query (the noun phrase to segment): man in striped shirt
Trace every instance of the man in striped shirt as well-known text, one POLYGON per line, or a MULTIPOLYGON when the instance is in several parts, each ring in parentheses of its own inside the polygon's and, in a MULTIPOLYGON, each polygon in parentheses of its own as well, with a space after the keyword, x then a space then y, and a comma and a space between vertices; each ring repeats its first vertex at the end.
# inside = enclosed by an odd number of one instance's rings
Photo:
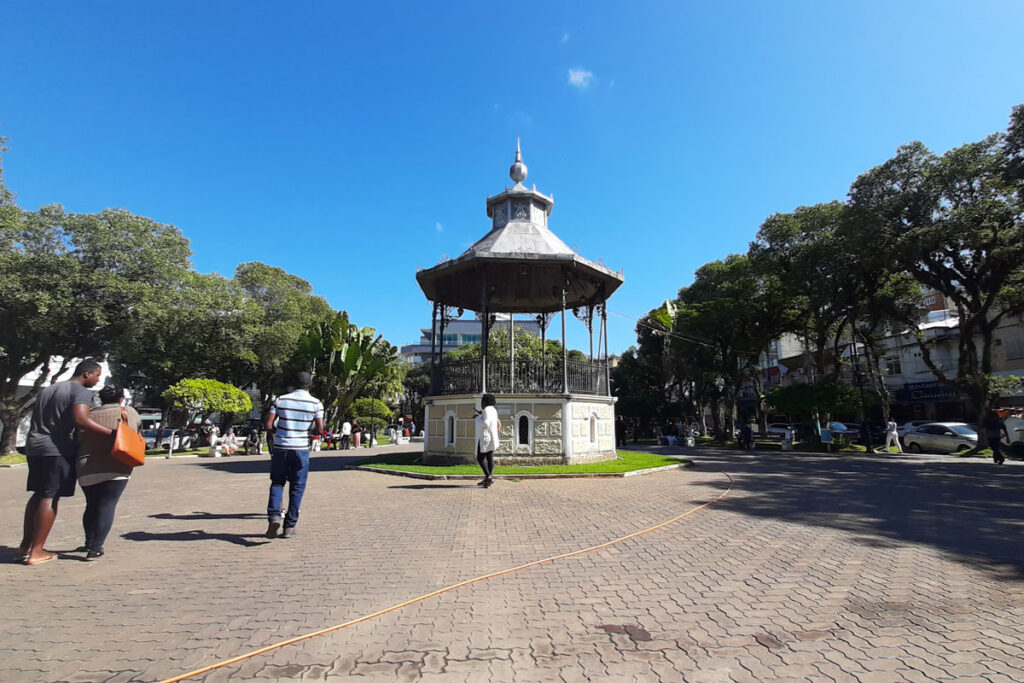
POLYGON ((268 507, 269 525, 266 534, 266 538, 276 538, 283 524, 282 538, 290 538, 294 536, 309 469, 310 427, 314 424, 318 434, 324 431, 324 411, 322 403, 308 392, 312 379, 310 373, 302 372, 297 376, 294 391, 278 397, 273 403, 266 421, 266 430, 273 433, 270 477, 271 483, 268 507), (284 483, 289 482, 289 501, 287 512, 282 515, 284 483))

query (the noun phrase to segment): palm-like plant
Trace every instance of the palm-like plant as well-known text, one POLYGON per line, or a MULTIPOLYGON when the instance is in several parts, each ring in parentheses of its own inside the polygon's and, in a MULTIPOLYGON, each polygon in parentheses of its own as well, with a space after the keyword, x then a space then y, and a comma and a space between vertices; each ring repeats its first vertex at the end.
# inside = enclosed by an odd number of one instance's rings
POLYGON ((314 377, 314 393, 324 402, 326 423, 334 424, 345 414, 354 400, 371 385, 390 384, 396 373, 400 382, 398 349, 390 344, 371 327, 360 328, 349 321, 348 313, 341 311, 331 320, 313 325, 300 340, 299 355, 314 377))

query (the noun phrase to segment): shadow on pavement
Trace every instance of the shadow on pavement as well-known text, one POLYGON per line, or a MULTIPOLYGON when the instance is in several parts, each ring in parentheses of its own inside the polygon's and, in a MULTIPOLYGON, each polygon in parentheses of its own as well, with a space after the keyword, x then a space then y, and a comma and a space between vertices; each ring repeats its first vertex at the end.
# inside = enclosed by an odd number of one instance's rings
POLYGON ((266 513, 238 513, 222 514, 203 512, 194 512, 190 514, 177 515, 169 513, 162 513, 150 515, 151 518, 160 519, 191 520, 241 519, 266 519, 266 513))
MULTIPOLYGON (((1024 578, 1024 543, 1020 534, 1024 517, 1024 468, 1000 466, 981 460, 964 462, 908 461, 804 455, 794 456, 775 454, 754 458, 702 453, 696 457, 702 465, 728 472, 742 495, 729 495, 714 506, 753 516, 794 521, 857 532, 856 542, 875 547, 887 547, 895 541, 930 545, 957 556, 961 561, 986 563, 1003 578, 1024 578), (1016 576, 1007 576, 1008 567, 1016 576)), ((727 480, 713 484, 726 489, 727 480)))
POLYGON ((472 484, 417 484, 415 485, 394 485, 386 487, 389 489, 410 489, 414 490, 427 489, 440 489, 463 488, 482 488, 472 484))
POLYGON ((205 541, 209 540, 222 541, 245 547, 252 547, 266 545, 270 541, 255 542, 246 539, 255 538, 265 538, 263 534, 245 534, 209 533, 202 530, 193 530, 189 531, 164 533, 155 533, 140 531, 124 533, 121 537, 132 541, 205 541))
MULTIPOLYGON (((254 458, 250 456, 245 459, 240 458, 220 459, 198 459, 189 463, 195 466, 213 470, 237 474, 265 474, 269 477, 270 463, 268 456, 254 458)), ((337 471, 372 457, 372 455, 349 456, 313 454, 310 459, 310 472, 331 471, 337 471)))

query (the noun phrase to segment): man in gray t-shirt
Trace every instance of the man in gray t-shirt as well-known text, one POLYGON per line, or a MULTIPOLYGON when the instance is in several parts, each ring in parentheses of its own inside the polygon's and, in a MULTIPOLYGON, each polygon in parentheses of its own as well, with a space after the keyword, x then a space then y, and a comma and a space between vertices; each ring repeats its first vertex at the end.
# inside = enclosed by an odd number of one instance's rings
POLYGON ((84 360, 77 366, 71 379, 53 384, 40 392, 33 407, 30 432, 27 441, 28 480, 26 489, 33 493, 26 506, 24 521, 24 535, 18 552, 26 564, 33 565, 55 559, 56 555, 45 550, 44 545, 56 517, 60 497, 74 495, 76 476, 75 468, 77 452, 76 429, 108 437, 117 431, 101 425, 91 419, 90 413, 95 395, 89 389, 99 383, 102 372, 101 366, 93 360, 84 360))

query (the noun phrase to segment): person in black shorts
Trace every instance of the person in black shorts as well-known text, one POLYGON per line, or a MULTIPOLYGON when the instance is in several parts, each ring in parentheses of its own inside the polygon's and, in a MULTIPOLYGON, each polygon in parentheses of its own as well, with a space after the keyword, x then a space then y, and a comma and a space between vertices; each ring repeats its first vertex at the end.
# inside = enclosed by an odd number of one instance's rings
POLYGON ((84 360, 77 366, 71 379, 53 384, 40 392, 34 403, 29 434, 26 442, 28 470, 27 490, 33 492, 25 508, 23 536, 19 549, 19 557, 26 565, 34 565, 56 559, 57 555, 45 550, 44 546, 57 514, 59 498, 74 495, 76 483, 76 459, 78 451, 75 429, 101 436, 112 436, 117 430, 104 427, 91 419, 90 414, 95 395, 89 389, 100 382, 102 367, 94 360, 84 360))

